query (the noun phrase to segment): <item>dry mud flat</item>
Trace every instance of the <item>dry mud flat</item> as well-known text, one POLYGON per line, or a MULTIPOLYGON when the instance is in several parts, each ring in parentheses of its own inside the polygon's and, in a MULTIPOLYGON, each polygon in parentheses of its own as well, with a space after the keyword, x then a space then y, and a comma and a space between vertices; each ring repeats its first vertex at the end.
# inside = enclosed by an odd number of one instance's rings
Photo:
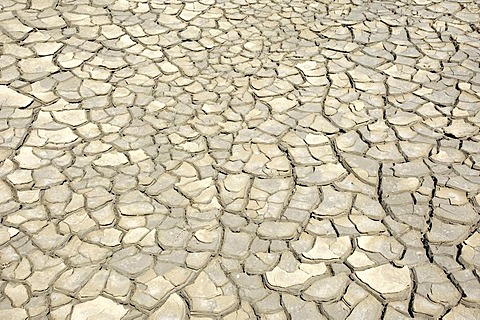
POLYGON ((43 319, 197 319, 334 319, 480 319, 480 235, 479 231, 480 177, 480 7, 476 1, 369 1, 205 0, 199 1, 119 0, 1 0, 0 7, 0 319, 43 319))

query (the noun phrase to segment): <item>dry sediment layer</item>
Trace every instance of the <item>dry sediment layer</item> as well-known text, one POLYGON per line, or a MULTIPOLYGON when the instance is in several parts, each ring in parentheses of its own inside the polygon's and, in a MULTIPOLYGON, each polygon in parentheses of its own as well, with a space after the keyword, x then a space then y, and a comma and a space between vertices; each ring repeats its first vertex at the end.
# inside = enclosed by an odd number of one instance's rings
POLYGON ((8 319, 196 319, 438 319, 480 319, 480 234, 478 230, 480 195, 480 8, 478 2, 413 0, 395 1, 227 0, 177 1, 149 0, 1 0, 0 5, 0 319, 8 319))

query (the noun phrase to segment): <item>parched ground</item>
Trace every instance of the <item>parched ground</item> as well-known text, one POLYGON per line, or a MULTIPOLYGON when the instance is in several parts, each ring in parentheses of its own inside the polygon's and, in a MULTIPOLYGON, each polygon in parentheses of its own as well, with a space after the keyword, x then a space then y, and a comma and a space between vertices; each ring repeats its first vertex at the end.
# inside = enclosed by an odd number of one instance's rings
POLYGON ((399 1, 335 0, 0 0, 0 320, 186 319, 271 320, 480 319, 480 5, 478 1, 407 0, 399 1))

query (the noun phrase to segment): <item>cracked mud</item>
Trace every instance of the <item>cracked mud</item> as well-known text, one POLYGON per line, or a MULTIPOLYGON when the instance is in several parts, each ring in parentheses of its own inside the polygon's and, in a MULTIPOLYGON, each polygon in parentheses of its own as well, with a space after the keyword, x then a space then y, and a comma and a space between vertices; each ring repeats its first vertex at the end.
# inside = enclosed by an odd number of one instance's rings
POLYGON ((480 189, 480 4, 474 1, 406 0, 401 1, 261 0, 1 0, 0 5, 0 316, 2 320, 43 319, 227 319, 321 319, 480 319, 480 244, 479 221, 480 189))

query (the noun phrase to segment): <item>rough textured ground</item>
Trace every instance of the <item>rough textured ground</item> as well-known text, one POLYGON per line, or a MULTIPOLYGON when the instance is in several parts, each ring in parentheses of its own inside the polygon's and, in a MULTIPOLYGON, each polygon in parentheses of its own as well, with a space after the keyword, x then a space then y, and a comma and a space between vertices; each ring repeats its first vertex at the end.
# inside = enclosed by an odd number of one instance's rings
POLYGON ((479 224, 480 184, 480 6, 474 1, 204 0, 200 1, 128 0, 1 0, 0 5, 0 319, 110 319, 303 319, 480 319, 480 241, 479 224))

